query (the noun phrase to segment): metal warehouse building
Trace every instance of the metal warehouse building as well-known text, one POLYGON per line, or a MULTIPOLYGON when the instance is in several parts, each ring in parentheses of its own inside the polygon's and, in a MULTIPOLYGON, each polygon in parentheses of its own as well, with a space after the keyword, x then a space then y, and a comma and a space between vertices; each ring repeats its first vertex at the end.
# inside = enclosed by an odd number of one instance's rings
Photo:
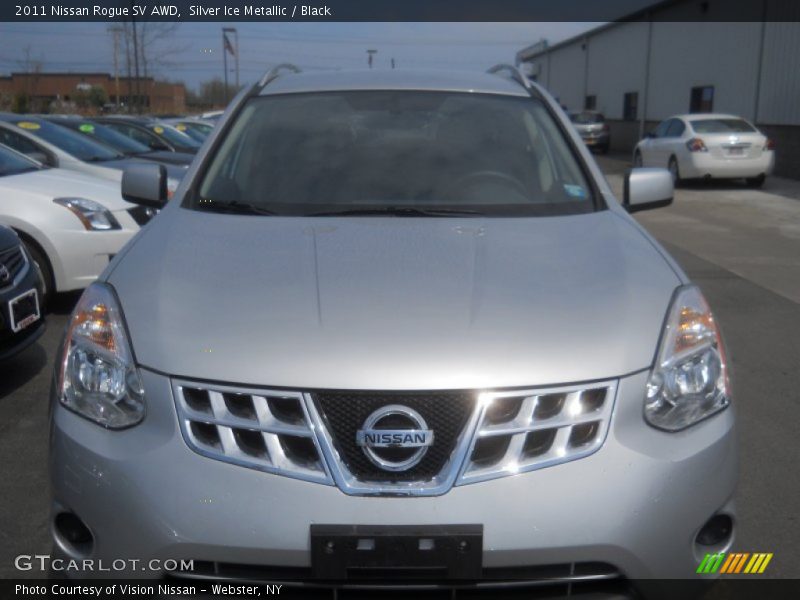
POLYGON ((798 178, 800 174, 800 1, 789 5, 772 0, 753 3, 752 22, 726 22, 731 16, 723 1, 671 0, 552 46, 540 42, 517 52, 517 63, 527 74, 549 90, 569 110, 594 109, 603 113, 610 124, 613 150, 629 152, 640 138, 660 121, 675 114, 691 112, 721 112, 737 114, 752 121, 776 142, 776 174, 798 178))

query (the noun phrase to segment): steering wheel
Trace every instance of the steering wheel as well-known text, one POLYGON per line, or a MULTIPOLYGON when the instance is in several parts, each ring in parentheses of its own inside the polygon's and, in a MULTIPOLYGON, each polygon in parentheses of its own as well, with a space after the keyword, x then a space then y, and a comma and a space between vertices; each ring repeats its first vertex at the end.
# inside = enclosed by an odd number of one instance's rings
POLYGON ((447 187, 447 195, 452 195, 464 189, 482 182, 498 184, 507 188, 511 188, 523 198, 528 198, 528 191, 523 183, 515 177, 509 174, 493 170, 483 170, 467 174, 457 179, 447 187))

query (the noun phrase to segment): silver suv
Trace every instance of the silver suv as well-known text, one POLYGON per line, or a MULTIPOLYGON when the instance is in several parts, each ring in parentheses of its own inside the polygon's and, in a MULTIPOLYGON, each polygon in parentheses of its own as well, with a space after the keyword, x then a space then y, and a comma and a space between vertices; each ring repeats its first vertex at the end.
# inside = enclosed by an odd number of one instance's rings
POLYGON ((453 585, 580 582, 621 578, 692 577, 705 553, 728 550, 734 536, 736 452, 726 361, 717 325, 700 291, 627 212, 670 204, 673 186, 667 170, 637 168, 626 176, 624 201, 620 205, 569 120, 548 93, 506 65, 482 74, 396 71, 297 73, 285 66, 271 72, 232 103, 168 205, 163 167, 146 163, 126 171, 122 192, 127 200, 164 209, 114 260, 74 309, 55 376, 52 443, 53 533, 57 549, 72 558, 194 560, 193 569, 172 576, 361 584, 431 581, 453 585))

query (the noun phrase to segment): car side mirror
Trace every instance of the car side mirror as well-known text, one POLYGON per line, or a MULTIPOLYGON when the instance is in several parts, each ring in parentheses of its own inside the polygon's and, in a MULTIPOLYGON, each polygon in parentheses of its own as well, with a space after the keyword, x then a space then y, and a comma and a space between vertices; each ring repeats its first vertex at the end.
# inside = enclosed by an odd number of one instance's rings
POLYGON ((674 186, 671 174, 668 170, 659 168, 638 168, 627 171, 624 178, 623 207, 630 213, 668 206, 673 202, 674 186))
POLYGON ((122 197, 129 202, 153 208, 162 208, 168 201, 167 183, 167 173, 164 165, 152 163, 143 163, 127 167, 123 172, 121 188, 122 197))

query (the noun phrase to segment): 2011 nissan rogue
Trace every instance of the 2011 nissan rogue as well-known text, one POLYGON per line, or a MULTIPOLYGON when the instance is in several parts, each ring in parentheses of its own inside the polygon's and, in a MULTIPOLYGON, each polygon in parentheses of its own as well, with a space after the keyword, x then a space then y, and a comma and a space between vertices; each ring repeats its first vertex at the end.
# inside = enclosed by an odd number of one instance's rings
POLYGON ((511 67, 499 66, 485 73, 391 71, 302 73, 283 65, 237 96, 168 205, 163 167, 144 163, 126 171, 122 193, 127 200, 164 208, 115 258, 98 281, 85 291, 70 320, 55 374, 52 401, 53 534, 58 551, 77 559, 192 559, 194 568, 170 576, 361 585, 430 581, 456 586, 541 582, 565 584, 620 578, 693 577, 704 554, 728 549, 735 529, 736 449, 728 370, 717 324, 699 288, 627 213, 670 203, 673 185, 666 169, 635 169, 626 176, 623 203, 618 202, 568 119, 549 94, 511 67))

